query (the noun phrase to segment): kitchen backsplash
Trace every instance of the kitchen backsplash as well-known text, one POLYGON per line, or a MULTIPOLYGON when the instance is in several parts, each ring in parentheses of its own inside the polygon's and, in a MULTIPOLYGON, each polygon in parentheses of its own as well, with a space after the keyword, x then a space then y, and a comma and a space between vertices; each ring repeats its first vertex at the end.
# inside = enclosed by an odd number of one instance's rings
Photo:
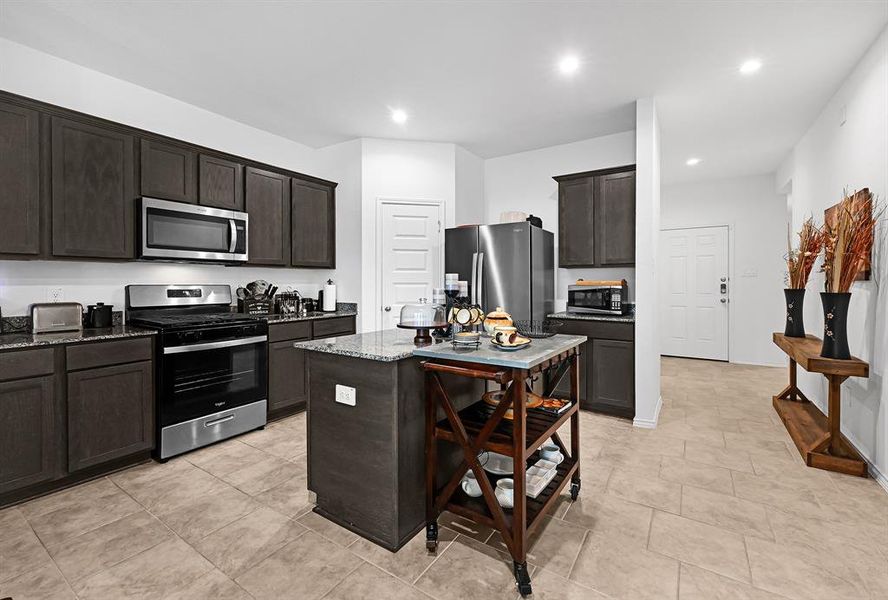
POLYGON ((123 310, 125 298, 124 285, 137 283, 148 284, 177 283, 229 284, 234 289, 256 279, 265 279, 279 287, 281 292, 290 288, 298 290, 304 295, 315 297, 328 278, 336 279, 335 271, 325 270, 286 269, 152 262, 106 263, 71 261, 0 261, 0 309, 3 315, 13 316, 28 315, 30 304, 52 301, 78 302, 84 305, 100 302, 113 305, 116 310, 123 310))

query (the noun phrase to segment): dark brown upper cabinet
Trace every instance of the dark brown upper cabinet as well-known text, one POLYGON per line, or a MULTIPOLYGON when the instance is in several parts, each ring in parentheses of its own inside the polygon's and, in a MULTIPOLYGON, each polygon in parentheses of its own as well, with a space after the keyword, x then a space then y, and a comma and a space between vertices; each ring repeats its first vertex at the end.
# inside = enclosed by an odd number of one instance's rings
POLYGON ((291 264, 295 267, 322 268, 335 268, 336 241, 335 226, 335 184, 328 184, 292 178, 291 240, 291 264))
POLYGON ((52 254, 56 256, 133 259, 134 217, 134 140, 131 135, 69 119, 53 116, 51 121, 52 193, 52 254))
POLYGON ((597 263, 603 266, 631 265, 635 263, 635 171, 604 175, 597 178, 597 195, 595 203, 598 211, 597 218, 599 225, 597 240, 597 263))
POLYGON ((184 146, 148 139, 142 139, 140 148, 141 152, 141 195, 144 196, 192 203, 197 203, 197 155, 195 151, 184 146))
POLYGON ((40 253, 40 159, 39 112, 0 101, 0 191, 0 254, 36 255, 40 253))
POLYGON ((284 175, 247 166, 245 178, 246 182, 245 198, 246 210, 249 216, 248 257, 249 264, 287 266, 290 262, 290 178, 284 175))
POLYGON ((635 166, 632 165, 555 177, 559 187, 559 267, 572 267, 630 266, 635 264, 635 166))
POLYGON ((199 204, 225 209, 242 211, 244 209, 243 166, 239 163, 214 156, 200 153, 199 160, 199 204))

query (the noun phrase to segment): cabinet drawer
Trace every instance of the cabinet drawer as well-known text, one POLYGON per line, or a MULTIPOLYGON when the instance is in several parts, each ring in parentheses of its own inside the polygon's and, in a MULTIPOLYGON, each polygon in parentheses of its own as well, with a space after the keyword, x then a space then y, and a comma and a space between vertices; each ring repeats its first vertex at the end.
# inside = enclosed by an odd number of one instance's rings
POLYGON ((634 323, 623 323, 603 321, 580 320, 564 319, 554 319, 564 324, 557 332, 565 334, 584 335, 591 339, 605 339, 629 341, 634 340, 634 323))
POLYGON ((67 347, 67 370, 70 371, 132 362, 152 360, 152 342, 151 338, 146 338, 129 339, 114 341, 95 342, 67 347))
POLYGON ((312 338, 319 338, 332 337, 342 335, 347 335, 355 333, 355 317, 337 317, 335 318, 323 319, 312 322, 313 332, 312 338))
POLYGON ((54 370, 53 358, 54 352, 52 348, 40 348, 42 349, 23 350, 0 353, 0 381, 33 377, 52 374, 54 370))
POLYGON ((289 340, 299 340, 310 339, 311 335, 311 322, 307 321, 300 321, 291 323, 269 324, 268 334, 269 342, 275 342, 289 340))

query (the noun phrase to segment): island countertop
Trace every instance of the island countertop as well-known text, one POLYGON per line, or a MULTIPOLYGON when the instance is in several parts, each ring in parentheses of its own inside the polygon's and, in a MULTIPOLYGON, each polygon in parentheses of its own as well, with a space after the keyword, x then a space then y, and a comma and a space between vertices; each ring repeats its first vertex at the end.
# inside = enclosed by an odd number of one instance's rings
POLYGON ((414 332, 404 330, 390 329, 379 331, 306 341, 293 343, 295 348, 304 350, 344 356, 382 362, 392 362, 412 357, 415 347, 413 343, 414 332))

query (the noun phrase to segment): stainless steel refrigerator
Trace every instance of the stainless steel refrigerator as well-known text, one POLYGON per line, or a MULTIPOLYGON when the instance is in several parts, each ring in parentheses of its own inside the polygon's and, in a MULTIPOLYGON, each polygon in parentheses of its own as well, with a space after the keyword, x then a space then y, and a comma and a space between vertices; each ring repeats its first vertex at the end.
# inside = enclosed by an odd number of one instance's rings
POLYGON ((459 279, 468 281, 470 301, 480 305, 486 313, 501 305, 516 320, 542 320, 554 310, 554 237, 552 233, 526 222, 452 228, 445 231, 445 273, 459 273, 459 279))

